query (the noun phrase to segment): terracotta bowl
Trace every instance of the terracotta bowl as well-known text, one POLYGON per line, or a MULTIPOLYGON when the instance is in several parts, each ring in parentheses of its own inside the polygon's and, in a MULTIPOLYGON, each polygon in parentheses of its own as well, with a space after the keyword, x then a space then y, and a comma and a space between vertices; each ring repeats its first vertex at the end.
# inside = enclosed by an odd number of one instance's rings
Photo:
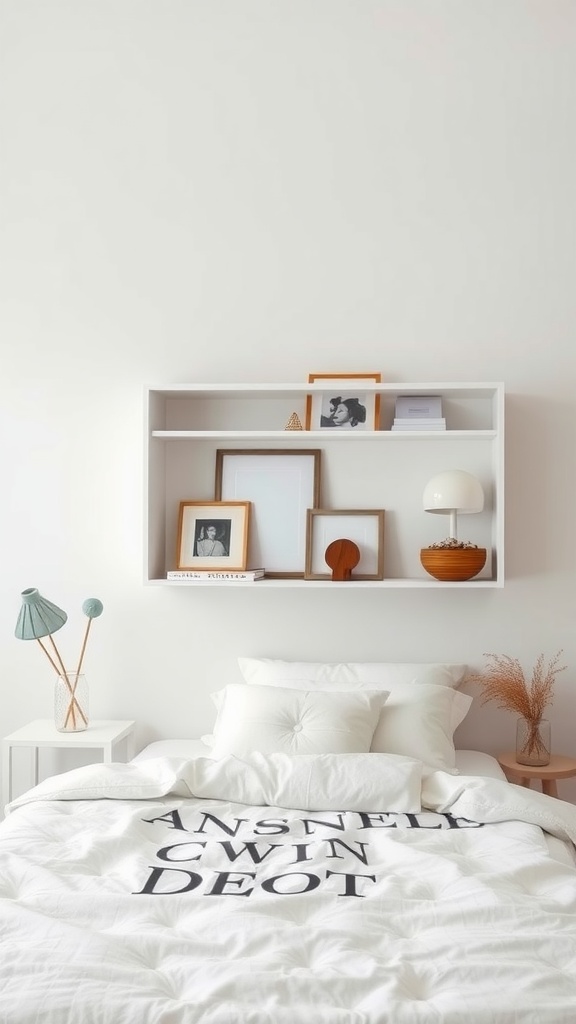
POLYGON ((446 581, 462 581, 470 579, 477 575, 485 565, 487 551, 483 548, 423 548, 420 553, 421 564, 430 575, 439 580, 446 581))

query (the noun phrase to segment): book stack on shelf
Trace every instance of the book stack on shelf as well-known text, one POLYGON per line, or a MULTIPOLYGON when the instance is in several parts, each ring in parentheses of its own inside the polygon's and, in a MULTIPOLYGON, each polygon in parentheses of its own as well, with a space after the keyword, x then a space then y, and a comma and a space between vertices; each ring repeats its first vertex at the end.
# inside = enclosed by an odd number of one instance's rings
POLYGON ((442 398, 438 396, 400 396, 396 399, 395 408, 395 417, 391 431, 421 431, 446 430, 446 421, 442 414, 442 398))
POLYGON ((172 570, 167 572, 167 580, 184 580, 188 582, 216 583, 251 582, 255 582, 265 577, 265 571, 262 567, 255 569, 247 569, 243 571, 209 570, 172 570))

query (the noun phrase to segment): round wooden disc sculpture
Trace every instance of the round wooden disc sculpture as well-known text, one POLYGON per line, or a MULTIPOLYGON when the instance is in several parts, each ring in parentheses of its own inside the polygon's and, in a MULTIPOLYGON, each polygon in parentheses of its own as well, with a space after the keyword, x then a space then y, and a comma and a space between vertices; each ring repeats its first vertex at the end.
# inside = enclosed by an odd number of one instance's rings
POLYGON ((358 563, 360 559, 360 551, 357 545, 353 542, 347 539, 337 539, 330 543, 326 549, 325 554, 325 560, 332 571, 332 581, 345 581, 350 579, 352 570, 358 563))

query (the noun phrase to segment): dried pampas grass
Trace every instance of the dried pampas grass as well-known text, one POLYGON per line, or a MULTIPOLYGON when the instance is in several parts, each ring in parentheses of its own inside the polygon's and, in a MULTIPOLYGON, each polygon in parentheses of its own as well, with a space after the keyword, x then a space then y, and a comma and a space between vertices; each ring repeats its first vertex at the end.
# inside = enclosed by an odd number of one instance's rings
POLYGON ((563 650, 559 650, 546 665, 544 655, 540 654, 536 662, 529 685, 527 684, 524 672, 518 659, 506 655, 484 654, 490 661, 484 672, 472 676, 469 681, 479 685, 483 694, 482 703, 495 701, 500 708, 513 712, 530 722, 536 723, 541 720, 545 708, 553 702, 553 689, 556 676, 566 669, 566 665, 557 665, 563 650))

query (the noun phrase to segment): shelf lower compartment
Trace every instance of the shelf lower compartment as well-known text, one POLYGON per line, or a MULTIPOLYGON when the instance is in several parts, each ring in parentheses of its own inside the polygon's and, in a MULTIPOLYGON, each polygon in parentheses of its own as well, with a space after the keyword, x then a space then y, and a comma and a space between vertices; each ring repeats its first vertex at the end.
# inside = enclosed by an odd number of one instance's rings
POLYGON ((250 588, 259 590, 273 588, 291 589, 296 588, 313 590, 326 588, 339 589, 405 589, 409 588, 434 589, 470 588, 475 589, 498 588, 503 587, 503 582, 491 579, 483 579, 452 582, 418 578, 399 578, 374 581, 357 580, 343 581, 321 580, 307 580, 300 578, 266 578, 256 581, 240 581, 227 583, 187 580, 169 580, 163 578, 147 580, 149 585, 201 588, 216 588, 229 590, 250 588))

